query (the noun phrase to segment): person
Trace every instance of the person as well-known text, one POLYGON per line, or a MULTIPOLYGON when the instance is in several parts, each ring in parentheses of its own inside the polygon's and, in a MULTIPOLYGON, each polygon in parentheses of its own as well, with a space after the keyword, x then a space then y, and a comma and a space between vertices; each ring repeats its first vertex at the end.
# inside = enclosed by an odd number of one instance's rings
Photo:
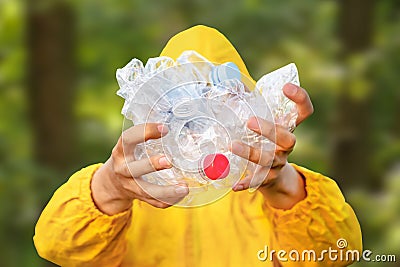
MULTIPOLYGON (((82 169, 71 176, 69 180, 56 191, 42 213, 35 227, 34 243, 40 256, 61 266, 270 266, 347 266, 355 259, 339 258, 339 251, 362 250, 361 230, 354 212, 333 180, 300 166, 287 162, 287 157, 293 149, 296 139, 294 134, 280 126, 253 116, 246 124, 250 129, 268 138, 276 127, 275 141, 277 148, 273 156, 241 143, 232 145, 232 152, 261 165, 267 165, 273 159, 272 167, 262 185, 253 193, 248 192, 249 178, 242 179, 233 188, 232 192, 215 202, 198 207, 183 208, 172 205, 185 197, 190 189, 184 184, 165 186, 146 184, 140 179, 141 175, 171 167, 165 156, 159 155, 136 161, 132 155, 134 146, 146 140, 160 138, 169 130, 161 124, 151 123, 136 125, 124 131, 112 151, 110 158, 103 164, 95 164, 82 169), (316 253, 296 258, 296 250, 299 256, 312 250, 316 253), (328 256, 330 250, 338 251, 336 255, 328 256), (339 248, 338 240, 346 243, 339 248)), ((240 71, 250 77, 244 63, 231 43, 216 29, 200 25, 179 33, 170 39, 160 55, 176 59, 184 50, 195 50, 215 63, 233 62, 239 67, 240 71)), ((306 90, 292 84, 286 84, 283 89, 286 96, 296 103, 298 112, 297 125, 313 113, 313 107, 306 90)))

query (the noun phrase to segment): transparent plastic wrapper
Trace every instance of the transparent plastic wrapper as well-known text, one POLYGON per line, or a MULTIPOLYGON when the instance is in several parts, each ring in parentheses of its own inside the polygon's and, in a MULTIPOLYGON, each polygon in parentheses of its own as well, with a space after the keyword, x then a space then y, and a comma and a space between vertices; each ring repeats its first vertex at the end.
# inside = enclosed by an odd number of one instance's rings
POLYGON ((283 86, 287 83, 291 83, 300 86, 297 68, 293 62, 279 69, 265 75, 258 80, 256 86, 260 91, 269 106, 269 107, 272 112, 275 123, 282 125, 286 127, 291 131, 294 131, 296 124, 296 120, 298 115, 296 108, 295 103, 289 99, 284 95, 282 90, 283 86))
POLYGON ((138 160, 163 153, 172 164, 172 168, 144 175, 140 179, 160 185, 168 185, 186 182, 191 193, 176 205, 183 206, 194 206, 206 204, 223 196, 244 176, 252 175, 251 187, 255 189, 262 183, 271 166, 259 166, 230 152, 229 147, 235 139, 267 151, 275 151, 275 143, 249 130, 246 126, 246 121, 254 115, 280 124, 291 130, 295 128, 297 113, 294 103, 283 95, 282 86, 289 82, 299 85, 297 70, 293 63, 262 77, 251 90, 245 86, 253 82, 241 74, 237 66, 231 62, 216 65, 194 51, 184 51, 176 61, 167 57, 150 58, 145 66, 139 59, 134 59, 116 73, 120 89, 117 94, 125 99, 122 114, 135 124, 152 122, 164 124, 169 130, 168 134, 160 139, 150 140, 136 146, 134 156, 138 160))

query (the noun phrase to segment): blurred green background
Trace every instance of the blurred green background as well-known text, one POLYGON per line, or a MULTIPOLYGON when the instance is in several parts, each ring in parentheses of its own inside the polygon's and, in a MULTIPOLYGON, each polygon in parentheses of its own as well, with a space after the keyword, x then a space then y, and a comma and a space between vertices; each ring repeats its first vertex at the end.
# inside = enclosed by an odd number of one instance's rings
MULTIPOLYGON (((166 41, 177 32, 196 24, 204 24, 215 27, 225 34, 239 50, 254 78, 258 79, 264 74, 291 62, 295 62, 299 69, 302 86, 308 90, 315 107, 315 113, 295 131, 299 141, 291 157, 292 161, 335 178, 342 189, 348 202, 353 206, 361 224, 365 249, 370 249, 376 254, 395 254, 400 262, 400 102, 400 90, 398 84, 400 73, 400 2, 395 0, 379 1, 359 0, 325 1, 311 0, 252 0, 240 1, 218 0, 175 0, 165 1, 143 0, 64 0, 0 0, 0 260, 0 266, 52 266, 37 256, 32 241, 35 223, 41 211, 55 190, 74 172, 81 167, 106 160, 121 131, 123 118, 120 112, 123 102, 115 93, 118 88, 115 78, 115 70, 125 65, 131 58, 136 57, 144 61, 159 54, 166 41)), ((360 263, 356 266, 400 266, 388 263, 360 263)))

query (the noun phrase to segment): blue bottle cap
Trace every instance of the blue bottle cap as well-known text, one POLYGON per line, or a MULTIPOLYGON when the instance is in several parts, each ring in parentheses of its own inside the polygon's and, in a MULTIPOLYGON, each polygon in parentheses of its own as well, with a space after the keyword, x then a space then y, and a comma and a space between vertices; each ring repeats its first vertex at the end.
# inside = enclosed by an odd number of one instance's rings
POLYGON ((232 62, 228 62, 218 66, 218 75, 217 73, 220 82, 225 80, 236 79, 240 81, 241 77, 241 74, 237 65, 232 62))
POLYGON ((218 84, 226 80, 236 79, 240 81, 241 79, 241 74, 239 69, 235 63, 231 62, 226 62, 226 63, 216 66, 213 67, 209 75, 209 77, 210 81, 214 84, 218 84))

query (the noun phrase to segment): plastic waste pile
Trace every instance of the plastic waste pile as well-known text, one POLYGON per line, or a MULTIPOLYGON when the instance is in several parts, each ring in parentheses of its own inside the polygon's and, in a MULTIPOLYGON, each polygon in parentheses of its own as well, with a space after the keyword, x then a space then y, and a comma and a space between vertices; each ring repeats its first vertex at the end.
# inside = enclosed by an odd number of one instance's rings
MULTIPOLYGON (((139 59, 133 59, 124 67, 117 70, 116 75, 120 89, 116 93, 126 100, 121 113, 135 124, 152 122, 164 124, 170 131, 166 136, 137 145, 134 153, 137 160, 163 153, 172 164, 172 168, 145 175, 141 179, 160 185, 176 184, 183 180, 187 183, 190 189, 190 195, 206 191, 210 188, 230 188, 250 170, 254 171, 255 164, 230 152, 229 147, 234 140, 239 140, 250 145, 269 151, 276 149, 274 143, 248 129, 245 124, 250 117, 257 116, 294 130, 297 113, 295 104, 284 95, 282 89, 285 83, 300 85, 296 66, 292 63, 262 77, 255 84, 251 79, 242 74, 234 63, 215 64, 194 51, 185 51, 175 60, 168 57, 150 58, 145 65, 139 59)), ((260 186, 254 182, 253 187, 260 186)))

